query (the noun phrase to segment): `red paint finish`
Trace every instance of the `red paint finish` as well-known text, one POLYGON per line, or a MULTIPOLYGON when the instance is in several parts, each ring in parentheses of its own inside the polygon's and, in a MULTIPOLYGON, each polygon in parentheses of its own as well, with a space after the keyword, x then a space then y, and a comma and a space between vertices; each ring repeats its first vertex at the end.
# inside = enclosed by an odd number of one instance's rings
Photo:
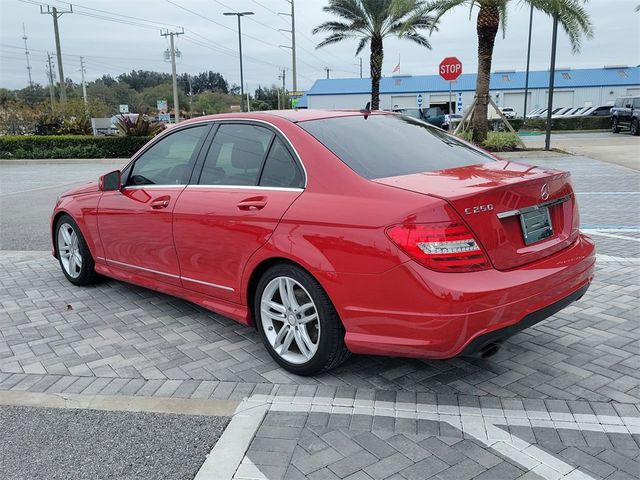
POLYGON ((174 239, 179 258, 183 287, 210 296, 242 304, 240 281, 243 269, 251 255, 267 242, 287 208, 303 191, 281 191, 264 189, 199 187, 189 187, 183 192, 173 213, 174 239))
MULTIPOLYGON (((353 352, 435 358, 455 357, 477 336, 518 322, 528 314, 558 301, 592 281, 596 253, 593 242, 579 232, 579 215, 568 173, 501 160, 467 167, 373 180, 362 178, 294 122, 322 118, 363 114, 356 112, 309 111, 227 114, 201 118, 181 124, 239 119, 266 123, 288 140, 304 166, 307 181, 304 189, 219 186, 179 186, 126 188, 112 192, 100 192, 96 183, 68 192, 58 201, 53 214, 68 213, 76 220, 92 251, 98 273, 183 298, 247 324, 254 322, 248 306, 254 293, 250 288, 251 277, 264 263, 280 259, 296 263, 314 275, 330 297, 344 325, 346 344, 353 352), (463 231, 462 239, 476 239, 484 265, 464 272, 436 271, 417 257, 419 250, 403 247, 388 235, 393 226, 409 229, 416 225, 440 225, 456 225, 456 235, 463 231), (550 208, 554 236, 525 246, 518 216, 500 219, 495 214, 542 203, 541 193, 545 185, 549 200, 570 196, 569 201, 550 208), (474 207, 492 205, 474 214, 474 207)), ((421 232, 433 232, 433 228, 421 227, 421 232)))
POLYGON ((104 192, 99 202, 98 211, 98 227, 101 241, 104 247, 104 257, 110 266, 127 269, 161 282, 181 285, 179 264, 173 238, 173 209, 184 187, 174 187, 154 188, 127 187, 119 191, 104 192))

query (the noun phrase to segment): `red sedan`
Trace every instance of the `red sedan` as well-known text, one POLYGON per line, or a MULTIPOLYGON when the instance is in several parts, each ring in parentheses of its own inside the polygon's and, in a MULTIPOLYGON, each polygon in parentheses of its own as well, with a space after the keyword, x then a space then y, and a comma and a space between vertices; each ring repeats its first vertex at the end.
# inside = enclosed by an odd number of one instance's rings
POLYGON ((69 282, 83 286, 103 275, 180 297, 258 329, 271 356, 290 372, 308 376, 337 366, 353 353, 445 359, 463 354, 492 355, 505 338, 550 316, 584 295, 594 275, 595 244, 579 231, 579 215, 569 173, 498 159, 417 119, 382 112, 286 111, 262 113, 215 115, 184 122, 153 139, 122 170, 105 174, 99 181, 65 193, 55 205, 51 226, 54 251, 69 282))

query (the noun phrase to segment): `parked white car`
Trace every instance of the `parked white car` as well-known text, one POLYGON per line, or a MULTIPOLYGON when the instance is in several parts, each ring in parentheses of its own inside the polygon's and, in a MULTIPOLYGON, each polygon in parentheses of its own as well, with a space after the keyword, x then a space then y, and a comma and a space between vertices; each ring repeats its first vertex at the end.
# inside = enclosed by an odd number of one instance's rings
POLYGON ((517 117, 517 113, 513 108, 509 107, 502 107, 500 109, 503 115, 508 119, 513 119, 517 117))

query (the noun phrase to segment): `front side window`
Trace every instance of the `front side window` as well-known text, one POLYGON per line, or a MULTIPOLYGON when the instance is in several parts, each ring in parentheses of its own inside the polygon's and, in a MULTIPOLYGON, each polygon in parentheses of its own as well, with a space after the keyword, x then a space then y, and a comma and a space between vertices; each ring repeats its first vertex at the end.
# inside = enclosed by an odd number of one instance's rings
POLYGON ((278 138, 276 138, 268 154, 259 183, 260 186, 295 188, 303 188, 303 177, 300 169, 282 141, 278 138))
POLYGON ((256 185, 265 155, 274 135, 269 129, 259 126, 244 124, 223 124, 219 128, 207 153, 199 181, 200 185, 224 185, 247 186, 256 185))
POLYGON ((188 183, 197 153, 196 148, 209 127, 204 125, 187 128, 172 133, 158 141, 135 161, 126 185, 130 186, 151 185, 184 185, 188 183))
POLYGON ((377 115, 361 116, 357 115, 300 122, 297 124, 318 140, 353 170, 364 178, 373 179, 427 172, 495 161, 493 157, 422 121, 405 116, 393 115, 377 115))

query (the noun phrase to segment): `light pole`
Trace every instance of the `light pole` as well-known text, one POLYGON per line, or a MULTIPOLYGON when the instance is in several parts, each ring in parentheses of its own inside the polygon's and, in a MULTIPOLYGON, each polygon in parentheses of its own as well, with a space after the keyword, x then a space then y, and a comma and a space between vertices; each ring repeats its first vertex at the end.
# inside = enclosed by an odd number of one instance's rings
POLYGON ((530 63, 531 46, 532 32, 532 28, 534 8, 533 3, 531 6, 529 24, 528 42, 527 57, 527 61, 525 81, 525 93, 523 113, 523 123, 526 123, 527 115, 527 111, 529 83, 530 63))
POLYGON ((254 12, 224 12, 223 14, 226 16, 237 16, 238 26, 239 51, 240 67, 240 76, 241 98, 241 111, 245 111, 244 104, 244 90, 243 69, 242 52, 241 29, 241 17, 248 15, 254 15, 254 12))
POLYGON ((548 97, 547 122, 546 128, 545 145, 544 149, 549 152, 550 148, 551 125, 552 121, 553 97, 554 89, 555 71, 556 55, 557 39, 559 15, 556 11, 553 16, 553 23, 552 44, 550 68, 549 80, 548 97))

